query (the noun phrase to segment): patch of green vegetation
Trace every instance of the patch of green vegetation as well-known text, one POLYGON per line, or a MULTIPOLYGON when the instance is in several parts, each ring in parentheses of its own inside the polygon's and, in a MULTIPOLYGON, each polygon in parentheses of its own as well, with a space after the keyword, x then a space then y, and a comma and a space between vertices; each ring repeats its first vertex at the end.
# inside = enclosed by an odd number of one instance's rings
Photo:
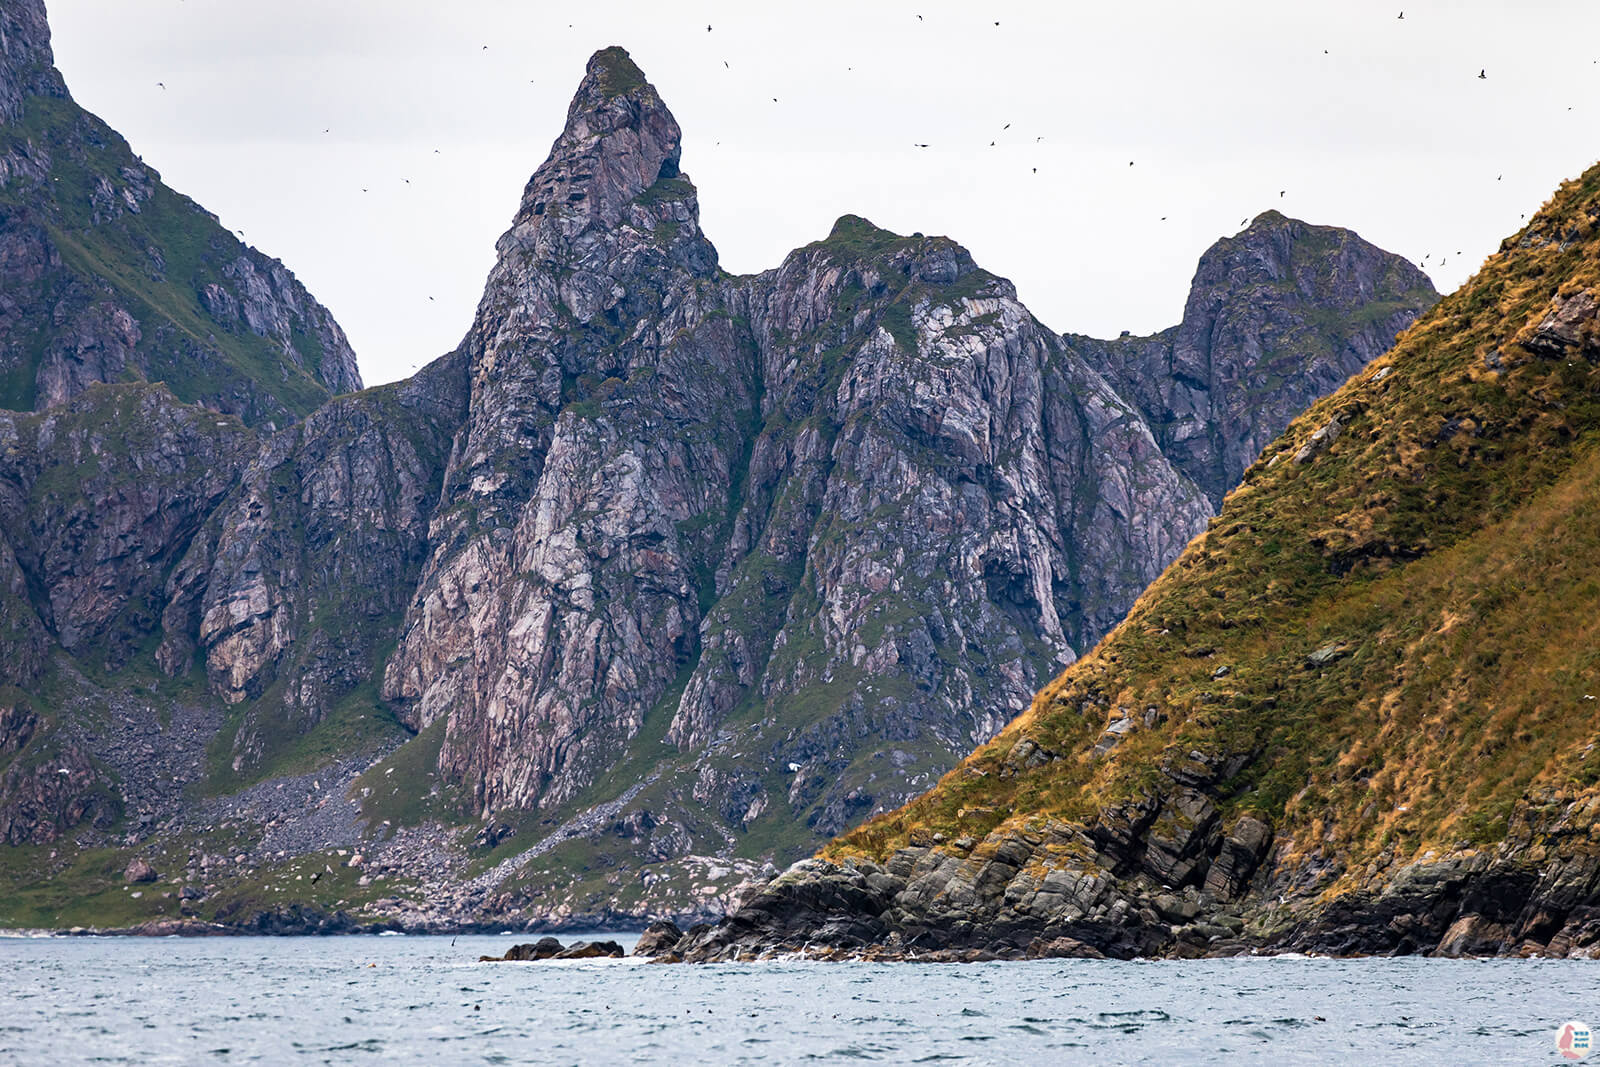
POLYGON ((911 313, 912 309, 904 300, 898 300, 885 308, 879 322, 893 337, 897 345, 904 351, 914 353, 917 349, 916 331, 912 321, 911 313))
MULTIPOLYGON (((664 202, 678 201, 693 197, 696 192, 694 185, 688 178, 681 176, 661 178, 656 181, 637 198, 639 203, 645 206, 654 206, 664 202)), ((669 223, 672 235, 677 232, 677 223, 669 223)))
POLYGON ((308 773, 355 753, 374 750, 395 738, 409 733, 377 695, 378 675, 374 674, 341 699, 327 716, 310 726, 284 706, 285 682, 277 682, 258 700, 237 705, 207 749, 207 776, 193 787, 199 796, 228 795, 267 779, 308 773), (235 771, 236 746, 241 728, 252 729, 264 753, 258 762, 242 762, 235 771))
MULTIPOLYGON (((298 329, 291 338, 299 359, 287 358, 275 342, 255 335, 239 322, 218 322, 204 308, 200 295, 210 283, 233 288, 222 270, 248 250, 199 206, 157 181, 135 211, 121 202, 120 193, 128 184, 122 170, 141 167, 122 138, 67 98, 29 97, 21 121, 0 129, 0 149, 43 148, 51 158, 48 180, 37 184, 18 179, 0 190, 0 204, 22 208, 26 221, 38 222, 59 254, 63 269, 50 271, 27 291, 13 294, 22 306, 78 313, 103 296, 132 314, 139 324, 138 354, 150 380, 163 382, 183 401, 236 404, 244 397, 249 421, 307 414, 331 395, 314 375, 326 355, 317 339, 298 329)), ((0 382, 0 403, 26 409, 33 405, 33 381, 52 330, 39 329, 28 344, 29 358, 10 367, 0 382)))
POLYGON ((350 791, 360 804, 368 833, 388 837, 396 830, 429 822, 451 824, 467 822, 460 789, 444 782, 439 773, 439 758, 448 721, 442 717, 422 730, 392 753, 371 767, 353 782, 350 791))
POLYGON ((867 260, 881 258, 914 246, 919 239, 902 236, 881 228, 862 217, 847 214, 838 219, 827 238, 804 247, 801 252, 823 248, 839 256, 867 260))
POLYGON ((644 74, 631 58, 626 50, 616 45, 597 52, 591 61, 596 66, 597 84, 606 98, 613 98, 631 93, 648 85, 644 74))
POLYGON ((173 886, 161 882, 129 886, 122 877, 135 853, 131 850, 104 848, 77 850, 68 844, 58 847, 44 845, 0 846, 0 928, 61 929, 76 926, 91 928, 125 928, 153 919, 178 917, 178 902, 173 886))

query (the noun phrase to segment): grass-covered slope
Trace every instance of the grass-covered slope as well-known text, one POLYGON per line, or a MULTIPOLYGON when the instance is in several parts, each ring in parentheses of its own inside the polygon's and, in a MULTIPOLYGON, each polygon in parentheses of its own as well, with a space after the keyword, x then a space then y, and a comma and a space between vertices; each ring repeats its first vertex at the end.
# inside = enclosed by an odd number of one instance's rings
POLYGON ((1469 281, 1402 336, 1394 349, 1294 423, 1248 472, 1212 524, 1141 598, 1123 624, 1038 696, 1032 707, 923 797, 836 840, 823 855, 884 857, 898 847, 1037 827, 1050 818, 1086 826, 1097 841, 1158 799, 1197 785, 1218 805, 1223 826, 1248 812, 1276 828, 1275 878, 1333 899, 1349 889, 1373 890, 1393 866, 1440 856, 1516 852, 1531 862, 1589 853, 1600 766, 1600 540, 1600 166, 1567 185, 1469 281))
POLYGON ((14 121, 0 121, 0 285, 0 407, 15 410, 42 409, 72 397, 94 382, 161 381, 180 399, 240 415, 248 422, 289 421, 307 414, 333 394, 361 388, 354 357, 339 326, 281 264, 248 247, 201 206, 164 185, 118 134, 65 96, 26 96, 14 121))

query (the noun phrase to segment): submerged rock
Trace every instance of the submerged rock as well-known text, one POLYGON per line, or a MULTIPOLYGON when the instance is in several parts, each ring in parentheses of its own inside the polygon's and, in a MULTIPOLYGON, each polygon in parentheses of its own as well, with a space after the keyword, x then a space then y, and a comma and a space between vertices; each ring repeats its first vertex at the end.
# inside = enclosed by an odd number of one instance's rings
POLYGON ((479 961, 515 961, 519 962, 540 960, 554 958, 564 950, 560 941, 553 937, 545 937, 534 943, 525 943, 512 946, 502 957, 481 956, 479 961))

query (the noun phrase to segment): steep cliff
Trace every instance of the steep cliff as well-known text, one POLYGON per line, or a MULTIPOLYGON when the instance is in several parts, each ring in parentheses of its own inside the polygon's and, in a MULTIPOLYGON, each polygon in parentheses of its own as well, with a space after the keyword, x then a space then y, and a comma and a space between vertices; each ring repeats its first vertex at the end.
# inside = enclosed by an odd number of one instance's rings
MULTIPOLYGON (((1121 398, 1095 364, 1117 345, 1059 338, 1035 322, 1010 287, 946 238, 894 235, 847 215, 828 236, 754 278, 727 278, 699 229, 694 187, 679 169, 681 134, 658 95, 621 49, 596 54, 549 158, 530 182, 464 349, 474 369, 472 407, 434 524, 432 554, 382 690, 437 754, 440 775, 468 797, 494 856, 528 855, 502 872, 500 908, 555 917, 597 909, 627 916, 672 909, 748 875, 748 863, 781 857, 914 795, 1022 708, 1045 677, 1099 639, 1211 514, 1203 493, 1165 456, 1141 411, 1121 398)), ((1197 282, 1235 324, 1208 349, 1219 398, 1205 418, 1237 405, 1232 382, 1250 379, 1260 404, 1231 416, 1274 431, 1288 418, 1267 377, 1291 380, 1314 360, 1284 346, 1348 353, 1386 321, 1407 322, 1432 301, 1425 280, 1345 232, 1264 219, 1206 261, 1260 259, 1257 273, 1204 266, 1197 282), (1267 317, 1251 318, 1227 300, 1231 281, 1249 298, 1280 260, 1296 272, 1267 317)))
POLYGON ((921 798, 850 833, 773 883, 720 927, 683 947, 695 959, 816 946, 848 952, 1032 955, 1234 954, 1261 948, 1373 953, 1593 955, 1600 951, 1600 857, 1593 842, 1600 792, 1594 757, 1600 710, 1595 620, 1600 609, 1600 467, 1600 166, 1569 184, 1471 280, 1406 333, 1392 351, 1300 418, 1249 470, 1210 527, 1147 592, 1112 636, 1041 692, 1030 709, 921 798))
POLYGON ((36 411, 65 402, 94 382, 163 381, 177 398, 240 416, 248 423, 286 423, 306 414, 331 395, 361 388, 355 357, 338 325, 280 263, 245 245, 196 204, 166 187, 117 134, 73 102, 53 62, 42 0, 17 0, 0 13, 0 407, 36 411))
POLYGON ((1201 257, 1180 325, 1154 336, 1103 341, 1071 336, 1066 339, 1143 413, 1164 453, 1218 505, 1270 441, 1313 402, 1335 389, 1391 346, 1396 335, 1436 302, 1437 294, 1420 269, 1343 229, 1309 225, 1268 210, 1235 237, 1221 239, 1201 257))
MULTIPOLYGON (((263 902, 386 901, 380 877, 406 879, 393 899, 417 921, 549 922, 696 915, 727 905, 772 862, 786 862, 865 817, 904 804, 1023 709, 1042 682, 1096 643, 1211 516, 1212 506, 1117 381, 1116 345, 1052 333, 950 238, 890 234, 855 216, 759 276, 728 276, 702 232, 675 119, 626 53, 613 47, 591 58, 561 134, 527 186, 462 346, 409 380, 296 408, 289 392, 196 393, 198 380, 106 385, 78 377, 57 406, 0 424, 0 636, 2 687, 0 772, 0 828, 13 841, 116 844, 209 885, 203 915, 239 923, 263 902), (319 856, 332 879, 263 883, 319 856)), ((1203 284, 1232 327, 1206 350, 1218 400, 1196 418, 1274 418, 1273 386, 1304 391, 1286 343, 1321 352, 1392 316, 1414 279, 1345 232, 1261 223, 1232 240, 1230 256, 1296 265, 1270 319, 1252 319, 1229 301, 1230 284, 1253 292, 1255 274, 1201 269, 1203 284), (1356 254, 1310 256, 1302 231, 1356 254), (1232 383, 1249 380, 1257 403, 1239 412, 1232 383), (1347 259, 1361 263, 1362 285, 1341 282, 1347 259)), ((119 901, 88 853, 39 863, 85 885, 83 900, 119 901)), ((202 285, 193 291, 206 315, 230 308, 274 337, 273 316, 202 285)), ((95 312, 124 327, 130 353, 148 336, 148 314, 108 305, 95 312)), ((261 382, 304 383, 289 352, 261 382)), ((116 218, 148 220, 156 194, 116 218)))

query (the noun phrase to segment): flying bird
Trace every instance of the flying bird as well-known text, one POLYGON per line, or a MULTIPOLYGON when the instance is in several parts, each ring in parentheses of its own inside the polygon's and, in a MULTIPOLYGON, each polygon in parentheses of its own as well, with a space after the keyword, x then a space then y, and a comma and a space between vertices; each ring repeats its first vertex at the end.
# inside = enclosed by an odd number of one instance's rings
POLYGON ((158 86, 164 90, 166 89, 164 82, 158 82, 158 86))
POLYGON ((926 148, 930 147, 929 144, 923 143, 914 143, 914 147, 922 148, 926 148))
POLYGON ((1280 190, 1280 198, 1284 198, 1286 190, 1280 190))
POLYGON ((1399 12, 1398 19, 1403 20, 1405 16, 1403 10, 1399 12))
POLYGON ((1486 69, 1480 69, 1480 73, 1477 77, 1481 80, 1486 80, 1486 69))
POLYGON ((707 33, 712 32, 712 27, 709 23, 706 28, 707 33))

